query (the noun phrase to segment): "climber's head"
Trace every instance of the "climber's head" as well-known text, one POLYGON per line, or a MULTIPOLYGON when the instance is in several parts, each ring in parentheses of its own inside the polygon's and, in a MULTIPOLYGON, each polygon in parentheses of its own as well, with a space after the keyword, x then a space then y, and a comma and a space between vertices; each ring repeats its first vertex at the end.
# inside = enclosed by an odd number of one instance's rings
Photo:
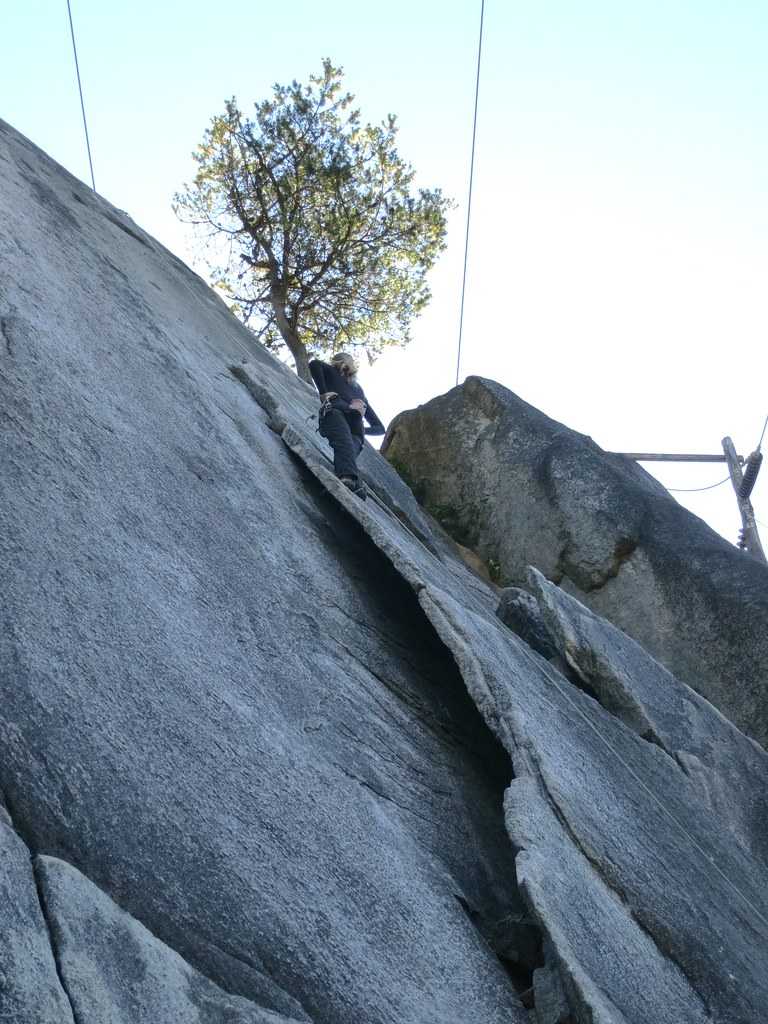
POLYGON ((338 352, 332 356, 331 363, 349 380, 354 381, 358 370, 358 364, 351 354, 344 352, 338 352))

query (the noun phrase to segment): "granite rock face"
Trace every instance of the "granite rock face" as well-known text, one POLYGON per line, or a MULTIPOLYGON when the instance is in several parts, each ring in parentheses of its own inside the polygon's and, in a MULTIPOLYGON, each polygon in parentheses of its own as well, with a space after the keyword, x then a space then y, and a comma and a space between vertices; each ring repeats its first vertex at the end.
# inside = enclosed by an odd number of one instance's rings
MULTIPOLYGON (((260 406, 228 369, 248 357, 255 377, 326 456, 314 429, 317 404, 313 391, 257 345, 201 280, 132 223, 4 125, 0 127, 0 317, 4 339, 0 349, 0 593, 3 599, 0 638, 0 785, 15 828, 31 852, 68 863, 220 989, 288 1019, 343 1022, 517 1021, 525 1017, 509 970, 531 971, 530 926, 519 926, 519 944, 508 937, 526 913, 514 881, 514 855, 505 831, 501 804, 510 764, 472 704, 453 659, 422 615, 415 595, 334 498, 292 455, 260 406), (507 952, 502 960, 484 938, 506 919, 507 952)), ((364 457, 372 480, 413 535, 427 535, 428 521, 395 473, 372 449, 364 457)), ((428 542, 436 553, 450 546, 438 533, 428 542)))
POLYGON ((636 639, 672 672, 715 704, 727 717, 765 746, 768 741, 768 568, 732 546, 676 502, 668 492, 632 460, 602 451, 592 440, 550 419, 495 382, 472 376, 461 386, 395 418, 381 449, 409 483, 424 506, 432 511, 455 539, 473 549, 494 568, 504 586, 524 586, 529 564, 636 639))
POLYGON ((60 983, 55 957, 50 940, 48 924, 38 890, 37 880, 28 850, 11 826, 7 815, 3 810, 0 815, 0 952, 0 1019, 20 1024, 74 1024, 70 1005, 60 983))
POLYGON ((67 995, 76 1021, 102 1021, 111 1024, 158 1024, 162 1022, 203 1022, 207 1024, 296 1024, 297 1019, 256 1007, 251 1001, 225 992, 187 964, 179 955, 159 941, 142 925, 115 905, 113 901, 71 866, 54 858, 40 856, 37 863, 39 883, 57 953, 61 984, 67 995))
POLYGON ((758 797, 766 774, 764 753, 641 649, 537 574, 525 582, 537 604, 526 606, 556 651, 548 662, 496 618, 497 592, 472 573, 392 468, 369 447, 360 461, 372 496, 363 504, 335 480, 315 424, 317 396, 251 339, 201 281, 135 225, 0 122, 0 414, 3 444, 0 450, 0 785, 6 809, 0 1017, 85 1024, 146 1020, 408 1024, 600 1024, 745 1024, 760 1018, 768 998, 765 816, 758 797))
POLYGON ((496 614, 502 621, 530 647, 547 660, 552 661, 559 657, 559 652, 535 598, 524 589, 509 586, 501 592, 499 605, 496 614))

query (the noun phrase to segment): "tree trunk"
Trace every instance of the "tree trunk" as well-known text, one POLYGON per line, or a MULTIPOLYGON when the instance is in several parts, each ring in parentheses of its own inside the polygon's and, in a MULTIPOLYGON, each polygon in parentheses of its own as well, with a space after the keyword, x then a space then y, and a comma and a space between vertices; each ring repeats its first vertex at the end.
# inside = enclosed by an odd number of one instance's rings
POLYGON ((294 359, 296 372, 299 377, 314 386, 314 382, 309 369, 309 365, 308 354, 305 347, 295 334, 296 342, 296 349, 291 348, 291 353, 294 359))
POLYGON ((313 385, 308 363, 308 353, 298 334, 291 326, 285 312, 285 296, 278 285, 270 284, 270 300, 275 316, 276 322, 282 338, 294 359, 296 372, 299 377, 313 385))

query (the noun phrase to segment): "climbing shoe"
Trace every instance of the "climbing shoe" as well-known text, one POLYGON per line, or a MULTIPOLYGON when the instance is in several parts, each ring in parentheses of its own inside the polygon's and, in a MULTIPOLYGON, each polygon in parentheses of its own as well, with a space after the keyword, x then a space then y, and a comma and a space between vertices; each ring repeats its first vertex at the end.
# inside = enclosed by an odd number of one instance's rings
POLYGON ((340 480, 352 493, 356 494, 360 499, 365 501, 367 498, 367 489, 365 483, 358 478, 347 476, 341 476, 340 480))

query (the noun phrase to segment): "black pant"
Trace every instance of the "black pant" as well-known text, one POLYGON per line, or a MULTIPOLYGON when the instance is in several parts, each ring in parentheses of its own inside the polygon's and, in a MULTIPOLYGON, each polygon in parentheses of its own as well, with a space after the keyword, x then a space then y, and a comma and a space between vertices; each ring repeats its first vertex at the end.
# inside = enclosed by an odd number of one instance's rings
MULTIPOLYGON (((331 408, 320 420, 319 433, 328 440, 334 450, 334 470, 337 477, 347 476, 357 478, 358 474, 356 459, 362 449, 364 442, 363 436, 353 431, 348 418, 342 410, 331 408)), ((358 414, 354 414, 357 420, 361 419, 358 414)))

